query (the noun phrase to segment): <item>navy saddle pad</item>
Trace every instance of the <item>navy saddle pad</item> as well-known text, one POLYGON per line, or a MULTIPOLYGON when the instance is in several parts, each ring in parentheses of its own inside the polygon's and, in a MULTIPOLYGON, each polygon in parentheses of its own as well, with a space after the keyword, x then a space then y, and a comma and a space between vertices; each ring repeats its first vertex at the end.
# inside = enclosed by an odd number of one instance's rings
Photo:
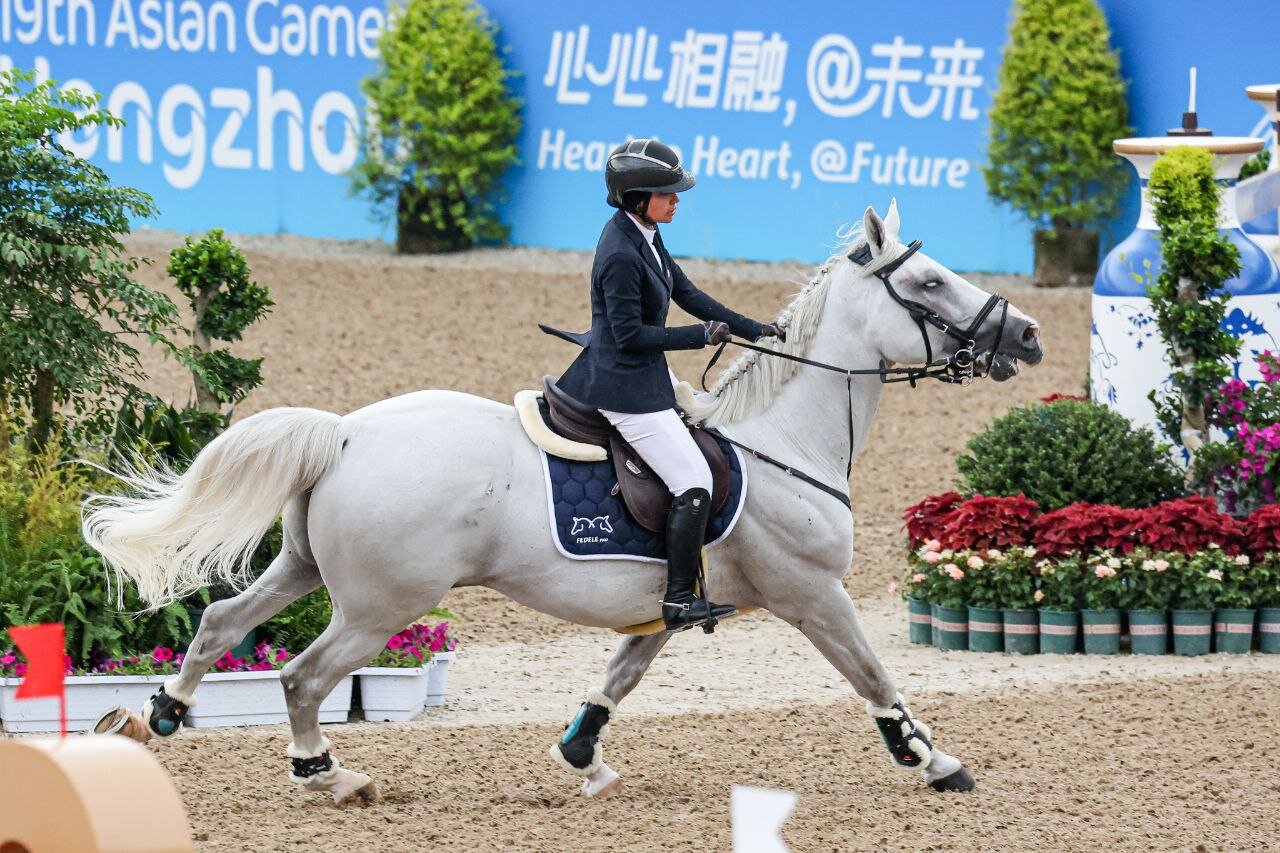
MULTIPOLYGON (((559 552, 572 559, 626 559, 665 562, 665 537, 642 528, 628 513, 621 495, 611 494, 617 482, 612 460, 585 462, 566 460, 540 451, 547 477, 547 486, 553 539, 559 552)), ((736 448, 717 438, 730 467, 729 493, 724 506, 709 522, 706 537, 707 545, 718 543, 732 531, 743 503, 746 483, 743 462, 736 448)))

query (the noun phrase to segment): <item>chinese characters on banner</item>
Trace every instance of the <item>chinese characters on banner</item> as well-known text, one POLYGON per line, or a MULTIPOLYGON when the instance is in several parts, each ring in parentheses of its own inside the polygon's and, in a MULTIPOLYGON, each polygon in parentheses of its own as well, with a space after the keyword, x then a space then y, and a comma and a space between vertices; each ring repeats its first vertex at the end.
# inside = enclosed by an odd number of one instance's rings
MULTIPOLYGON (((642 108, 650 104, 650 94, 661 88, 661 100, 678 109, 715 109, 772 113, 778 111, 790 45, 775 32, 767 37, 761 31, 736 31, 730 34, 688 31, 661 56, 658 36, 639 26, 633 32, 608 34, 608 51, 591 47, 591 28, 584 24, 573 30, 553 32, 543 86, 554 88, 557 104, 588 105, 594 95, 610 98, 613 106, 642 108)), ((861 115, 878 106, 882 117, 891 118, 899 107, 909 118, 976 121, 981 113, 973 104, 973 94, 987 82, 977 68, 986 51, 957 38, 952 43, 930 46, 909 43, 900 35, 889 42, 872 43, 866 64, 855 42, 842 34, 824 34, 809 48, 805 79, 811 103, 825 115, 842 118, 861 115)))
MULTIPOLYGON (((690 29, 664 47, 658 35, 641 26, 627 32, 593 33, 590 24, 552 32, 543 83, 561 106, 584 107, 593 103, 635 109, 664 104, 676 109, 779 114, 781 127, 790 128, 797 117, 797 99, 783 97, 790 43, 779 34, 752 30, 705 32, 690 29)), ((982 116, 973 97, 988 81, 978 68, 987 51, 958 37, 941 44, 912 43, 899 34, 888 41, 873 41, 865 51, 843 33, 820 35, 809 48, 804 68, 808 104, 830 120, 864 116, 893 119, 975 122, 982 116)), ((850 184, 868 180, 874 184, 962 189, 973 165, 965 158, 911 154, 904 145, 883 154, 868 140, 843 141, 827 138, 812 145, 809 170, 819 182, 850 184)), ((794 189, 800 187, 801 173, 789 167, 793 147, 787 139, 772 147, 733 147, 714 134, 697 134, 686 159, 698 175, 781 180, 794 189)), ((537 168, 600 170, 612 145, 604 140, 570 141, 562 131, 543 130, 538 143, 537 168)))

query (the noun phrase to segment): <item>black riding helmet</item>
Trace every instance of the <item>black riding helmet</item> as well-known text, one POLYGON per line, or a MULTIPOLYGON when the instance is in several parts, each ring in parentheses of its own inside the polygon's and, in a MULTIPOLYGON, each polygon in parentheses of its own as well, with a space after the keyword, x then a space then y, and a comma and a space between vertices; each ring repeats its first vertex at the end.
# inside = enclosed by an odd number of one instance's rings
POLYGON ((634 139, 616 148, 611 154, 605 169, 605 179, 608 192, 607 203, 612 206, 635 213, 643 209, 650 193, 657 192, 679 193, 689 189, 695 185, 695 178, 684 170, 675 151, 668 146, 654 139, 634 139))

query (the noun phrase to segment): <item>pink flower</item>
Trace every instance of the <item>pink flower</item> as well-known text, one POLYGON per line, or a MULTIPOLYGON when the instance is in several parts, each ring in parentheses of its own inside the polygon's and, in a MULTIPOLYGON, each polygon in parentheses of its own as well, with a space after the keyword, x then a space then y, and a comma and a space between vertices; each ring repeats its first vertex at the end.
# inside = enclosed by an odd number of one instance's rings
POLYGON ((1036 603, 1040 603, 1045 597, 1043 591, 1037 588, 1034 593, 1033 598, 1036 603))
POLYGON ((288 660, 289 654, 287 650, 283 649, 278 649, 275 655, 275 662, 284 662, 288 660))
POLYGON ((967 560, 967 564, 970 569, 981 569, 985 564, 981 557, 972 554, 967 560))
POLYGON ((936 539, 930 539, 925 542, 923 546, 926 551, 941 551, 942 547, 940 540, 936 539))
POLYGON ((912 576, 911 581, 912 583, 917 584, 921 583, 927 580, 927 575, 921 573, 917 573, 912 576))
POLYGON ((397 633, 389 639, 386 645, 387 648, 394 651, 402 648, 405 644, 405 639, 397 633))
POLYGON ((410 654, 418 660, 422 660, 424 658, 424 654, 419 648, 415 646, 410 649, 410 654))
POLYGON ((157 662, 167 662, 174 659, 174 653, 171 648, 163 646, 158 646, 153 650, 152 657, 157 662))
POLYGON ((7 666, 11 664, 16 660, 16 656, 12 653, 8 653, 0 657, 0 666, 7 666))
POLYGON ((444 648, 447 639, 442 635, 437 636, 433 636, 430 641, 428 648, 433 653, 437 652, 444 648))
POLYGON ((958 566, 953 563, 949 563, 944 568, 947 574, 954 580, 958 581, 964 578, 965 574, 958 566))
POLYGON ((935 564, 941 560, 941 556, 939 552, 931 550, 926 552, 923 558, 926 563, 935 564))
POLYGON ((1095 567, 1094 572, 1099 579, 1103 579, 1115 576, 1116 570, 1106 565, 1100 565, 1095 567))
POLYGON ((20 677, 25 676, 27 669, 26 663, 22 662, 18 662, 13 665, 14 675, 20 677))
POLYGON ((890 582, 888 586, 888 591, 890 596, 897 596, 899 591, 899 586, 897 582, 890 582))

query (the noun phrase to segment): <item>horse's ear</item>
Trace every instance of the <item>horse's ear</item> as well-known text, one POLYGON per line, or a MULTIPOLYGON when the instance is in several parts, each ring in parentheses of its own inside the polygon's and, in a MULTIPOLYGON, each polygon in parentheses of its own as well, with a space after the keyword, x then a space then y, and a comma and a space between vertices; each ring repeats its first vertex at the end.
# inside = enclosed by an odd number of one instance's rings
POLYGON ((887 240, 887 236, 885 224, 871 206, 868 206, 863 216, 864 235, 874 257, 878 257, 884 250, 887 240))
POLYGON ((892 199, 887 213, 884 219, 884 226, 886 231, 892 238, 896 239, 900 232, 900 221, 899 214, 896 202, 896 198, 892 199))

